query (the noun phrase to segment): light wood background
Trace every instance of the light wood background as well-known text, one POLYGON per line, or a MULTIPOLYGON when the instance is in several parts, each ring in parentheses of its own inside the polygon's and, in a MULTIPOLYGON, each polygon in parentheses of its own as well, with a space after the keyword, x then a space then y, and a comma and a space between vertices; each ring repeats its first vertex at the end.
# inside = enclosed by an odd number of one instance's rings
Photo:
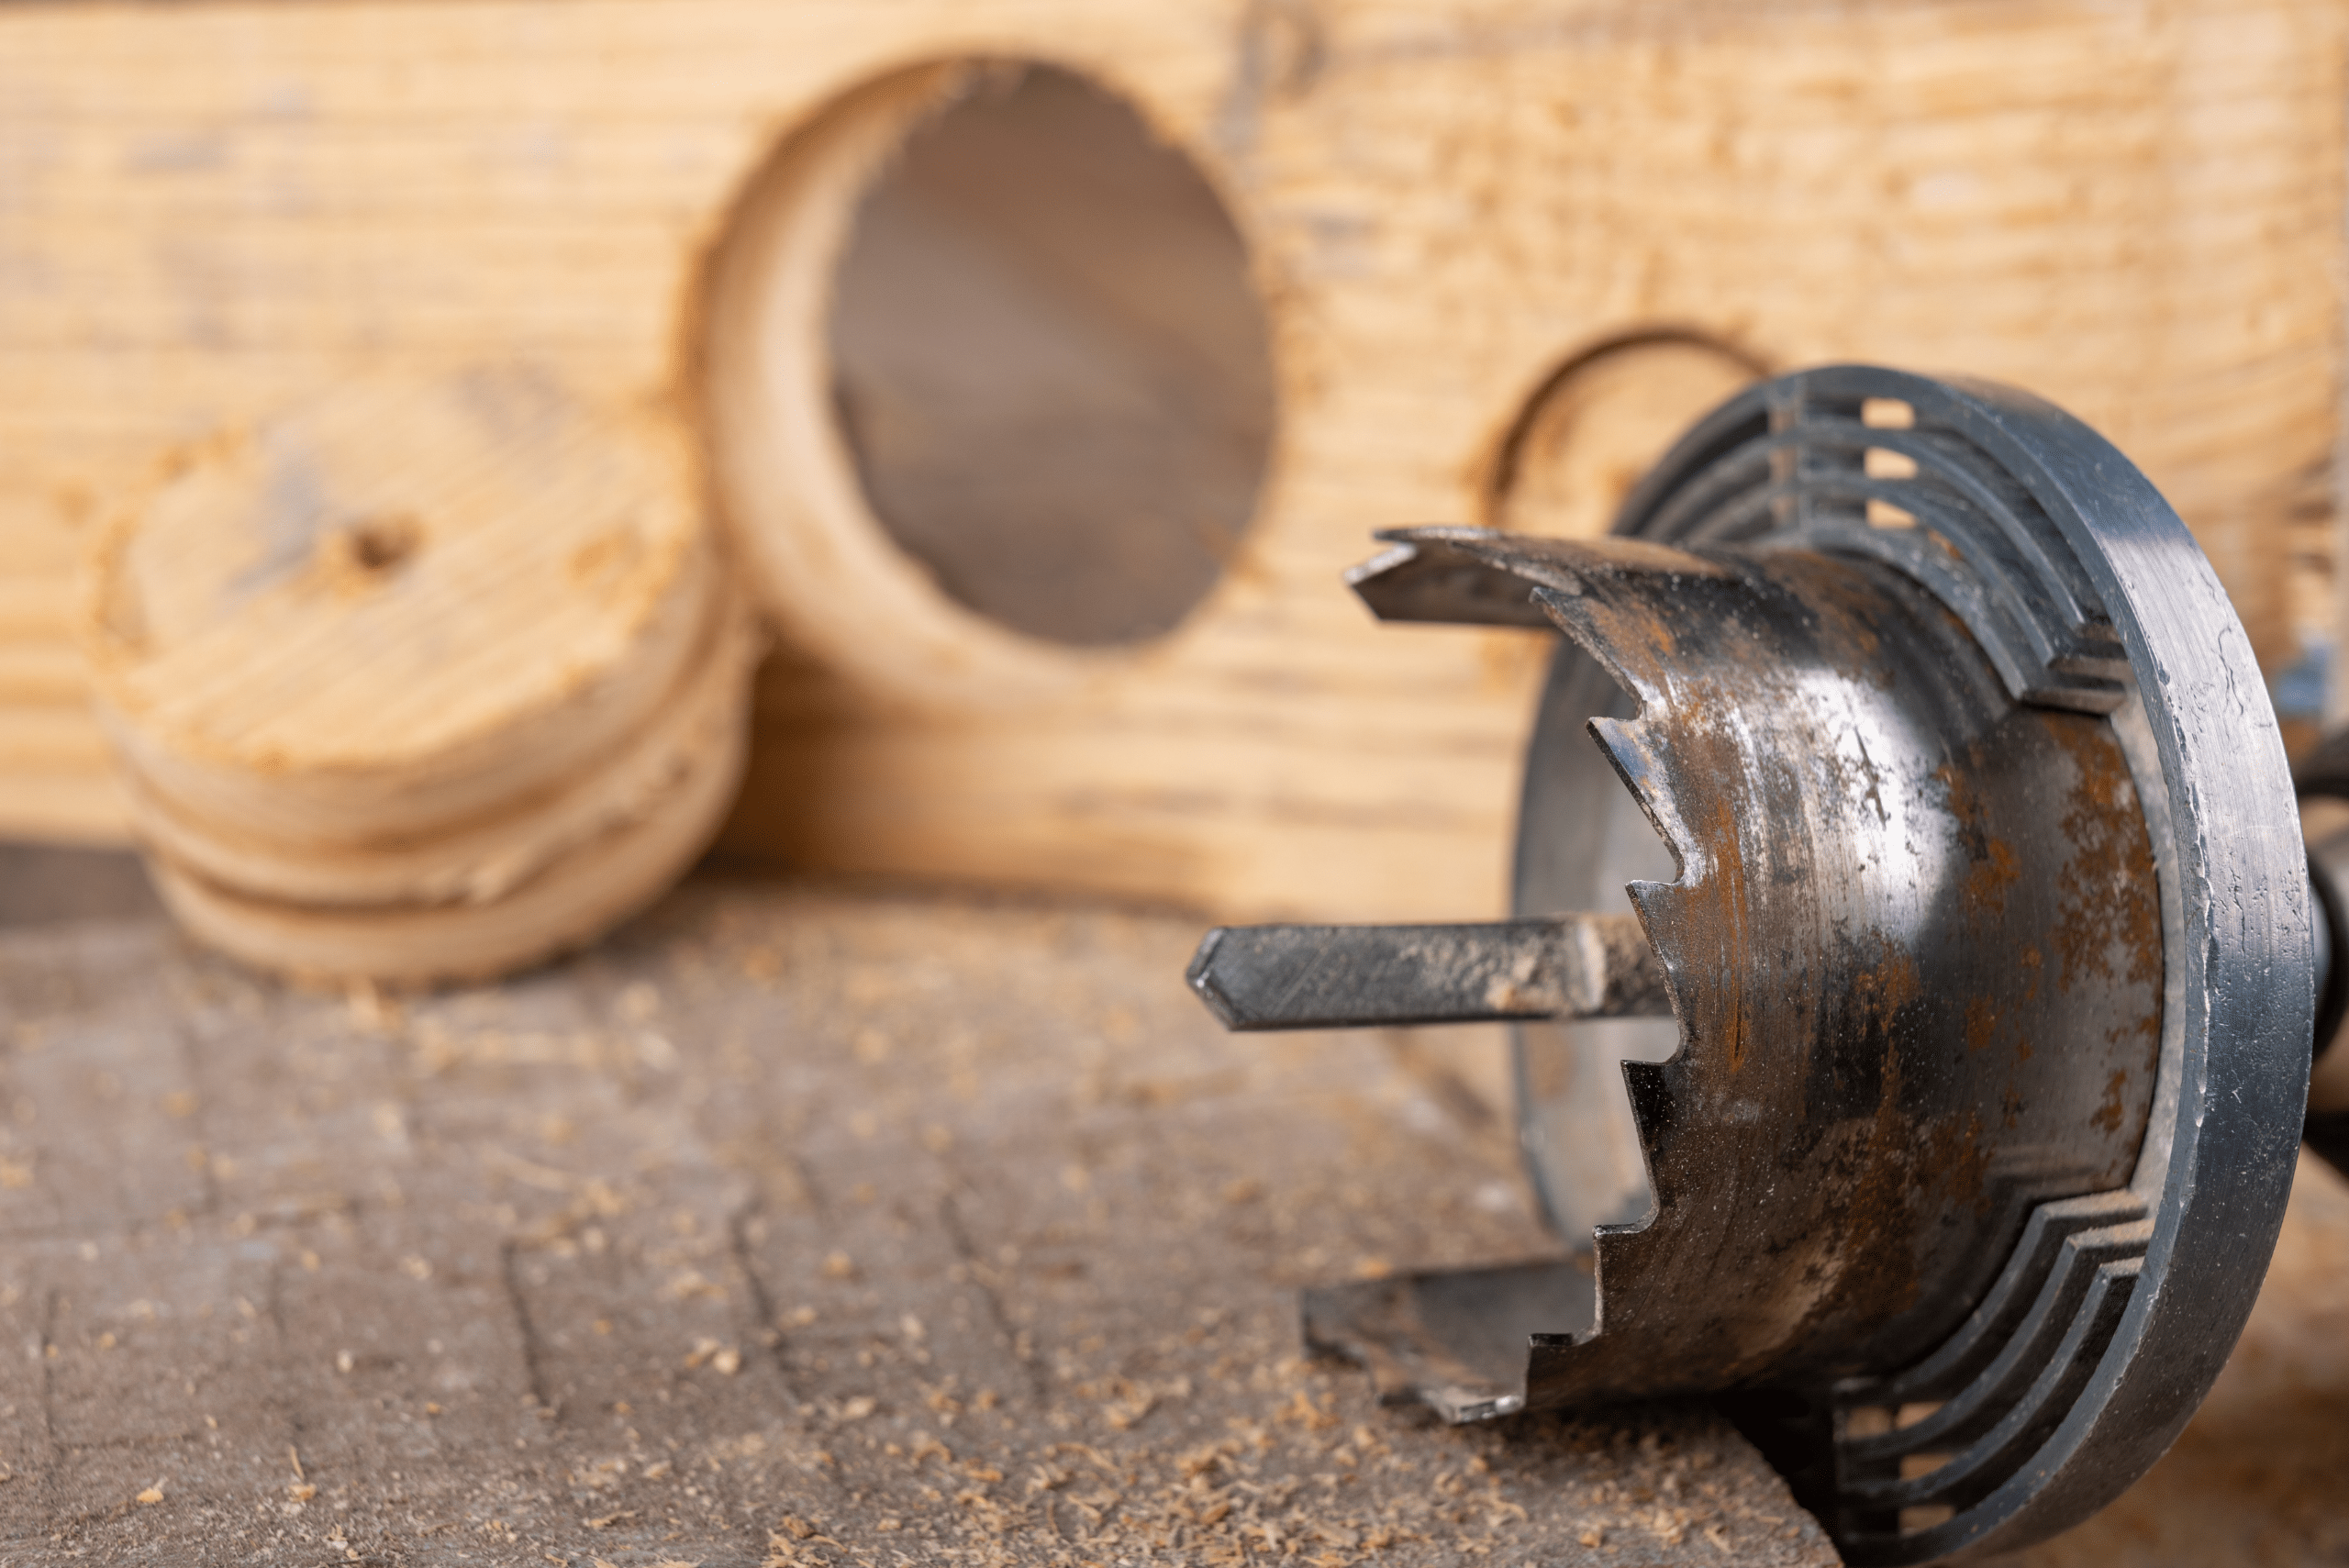
POLYGON ((1124 93, 1208 172, 1246 236, 1270 317, 1279 403, 1274 464, 1257 520, 1204 606, 1145 652, 1096 658, 1040 649, 984 691, 889 664, 891 648, 951 646, 959 623, 870 625, 861 663, 826 654, 821 606, 777 606, 786 649, 763 680, 751 781, 729 841, 807 866, 1068 886, 1243 910, 1472 917, 1499 907, 1517 760, 1538 652, 1517 634, 1376 628, 1337 584, 1374 527, 1508 515, 1490 493, 1496 453, 1563 368, 1627 338, 1681 333, 1768 368, 1851 356, 2025 383, 2097 424, 2140 461, 2199 530, 2270 664, 2291 657, 2286 529, 2327 487, 2341 357, 2344 14, 2320 0, 1892 0, 1874 6, 1590 0, 869 1, 775 5, 755 0, 386 0, 377 4, 14 5, 0 13, 0 832, 106 840, 124 830, 69 633, 74 562, 94 521, 161 447, 294 402, 353 373, 527 361, 607 407, 702 395, 705 270, 759 170, 851 91, 924 61, 1012 54, 1062 61, 1124 93))

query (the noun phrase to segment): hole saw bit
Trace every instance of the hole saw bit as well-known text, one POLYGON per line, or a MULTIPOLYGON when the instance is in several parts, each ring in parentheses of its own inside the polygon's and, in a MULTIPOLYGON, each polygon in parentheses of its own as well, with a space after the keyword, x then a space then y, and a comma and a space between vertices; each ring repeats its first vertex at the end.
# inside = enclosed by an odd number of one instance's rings
MULTIPOLYGON (((1513 1021, 1519 1134, 1531 1181, 1565 1255, 1520 1264, 1394 1276, 1306 1293, 1308 1343, 1365 1365, 1386 1400, 1421 1402, 1454 1422, 1661 1396, 1719 1397, 1854 1563, 1913 1563, 2012 1549, 2075 1524, 2124 1489, 2166 1449, 2204 1396, 2244 1324, 2280 1227, 2308 1110, 2312 1047, 2338 1031, 2349 965, 2332 962, 2349 877, 2349 740, 2302 784, 2340 804, 2339 833, 2304 850, 2292 776, 2250 645, 2211 568, 2170 506, 2110 442, 2043 400, 1997 385, 1845 364, 1787 374, 1747 390, 1697 424, 1629 496, 1609 536, 1575 541, 1447 527, 1397 531, 1348 581, 1380 618, 1563 632, 1528 746, 1510 920, 1473 926, 1258 926, 1209 932, 1188 978, 1225 1024, 1243 1029, 1513 1021)), ((2349 1093, 2328 1135, 2349 1152, 2349 1093)))

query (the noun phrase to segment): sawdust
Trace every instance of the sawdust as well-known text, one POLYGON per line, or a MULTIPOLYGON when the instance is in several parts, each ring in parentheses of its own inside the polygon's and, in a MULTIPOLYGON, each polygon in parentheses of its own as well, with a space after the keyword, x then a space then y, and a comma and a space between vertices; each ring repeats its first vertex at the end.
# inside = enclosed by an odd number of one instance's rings
POLYGON ((0 1331, 39 1353, 0 1362, 0 1559, 256 1562, 701 1563, 1459 1562, 1827 1563, 1832 1554, 1756 1455, 1710 1413, 1681 1407, 1453 1431, 1378 1408, 1360 1373, 1298 1359, 1295 1288, 1395 1266, 1513 1257, 1545 1244, 1516 1190, 1504 1118, 1457 1113, 1375 1036, 1224 1037, 1182 988, 1190 920, 699 884, 599 952, 507 985, 375 1006, 279 989, 186 952, 154 925, 0 941, 0 1006, 47 1041, 0 1058, 1 1145, 34 1179, 0 1192, 0 1331), (744 977, 755 953, 775 955, 772 979, 744 977), (101 1096, 98 1073, 138 1092, 101 1096))

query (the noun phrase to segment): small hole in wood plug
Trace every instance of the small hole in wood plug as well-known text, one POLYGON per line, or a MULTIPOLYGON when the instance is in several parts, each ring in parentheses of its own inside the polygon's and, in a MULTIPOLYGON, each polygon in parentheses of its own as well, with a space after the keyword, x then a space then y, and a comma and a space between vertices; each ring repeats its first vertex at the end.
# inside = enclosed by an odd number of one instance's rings
POLYGON ((398 571, 417 555, 425 539, 421 525, 413 516, 395 513, 367 516, 323 533, 317 541, 313 569, 316 578, 333 593, 346 595, 369 594, 386 585, 398 571))
POLYGON ((342 531, 351 563, 365 573, 381 574, 392 571, 411 558, 422 542, 422 529, 413 516, 389 515, 362 519, 342 531))

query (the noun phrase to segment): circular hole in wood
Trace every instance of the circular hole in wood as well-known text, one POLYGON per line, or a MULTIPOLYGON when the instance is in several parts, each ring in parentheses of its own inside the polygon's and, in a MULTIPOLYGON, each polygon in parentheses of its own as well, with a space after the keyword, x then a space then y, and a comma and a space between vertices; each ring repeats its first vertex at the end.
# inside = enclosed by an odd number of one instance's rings
POLYGON ((1131 106, 1065 69, 1023 64, 971 71, 962 90, 914 128, 859 199, 836 271, 827 329, 836 422, 871 512, 893 542, 959 605, 1027 637, 1078 647, 1137 643, 1167 633, 1210 592, 1252 515, 1270 456, 1275 402, 1267 329, 1239 229, 1195 164, 1156 138, 1131 106))
POLYGON ((1492 525, 1531 534, 1586 538, 1607 533, 1629 492, 1693 423, 1767 371, 1731 349, 1693 335, 1672 334, 1623 339, 1577 357, 1549 376, 1527 401, 1501 442, 1491 485, 1492 525))
POLYGON ((370 575, 386 574, 410 559, 422 542, 422 530, 416 517, 402 513, 365 517, 349 526, 340 535, 341 546, 357 570, 370 575))

